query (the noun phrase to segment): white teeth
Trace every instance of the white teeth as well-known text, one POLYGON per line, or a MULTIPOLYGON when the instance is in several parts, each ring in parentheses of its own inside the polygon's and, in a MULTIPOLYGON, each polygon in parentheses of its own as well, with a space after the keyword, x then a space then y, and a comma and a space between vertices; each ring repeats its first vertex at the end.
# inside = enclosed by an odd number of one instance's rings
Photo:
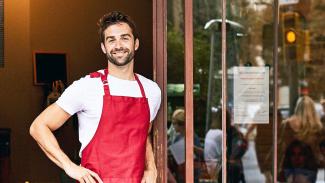
POLYGON ((124 54, 128 52, 126 51, 116 51, 111 54, 124 54))
POLYGON ((125 52, 113 52, 113 54, 120 54, 125 52))

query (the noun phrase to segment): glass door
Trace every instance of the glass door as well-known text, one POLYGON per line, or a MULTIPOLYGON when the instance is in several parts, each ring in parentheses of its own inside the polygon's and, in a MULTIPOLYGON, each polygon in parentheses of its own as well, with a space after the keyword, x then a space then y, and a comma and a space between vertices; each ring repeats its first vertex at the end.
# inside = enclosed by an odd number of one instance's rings
MULTIPOLYGON (((276 141, 274 137, 276 133, 275 129, 278 122, 274 123, 275 119, 274 107, 275 102, 274 87, 274 78, 276 63, 273 50, 276 45, 275 39, 276 33, 274 28, 276 24, 274 16, 274 8, 275 6, 273 1, 249 1, 233 0, 227 1, 226 10, 226 39, 227 97, 226 109, 227 119, 226 135, 227 143, 227 174, 227 182, 273 182, 275 161, 274 160, 274 153, 276 141)), ((281 120, 277 117, 277 121, 281 120)))
POLYGON ((325 15, 324 1, 318 0, 291 1, 259 0, 195 0, 191 1, 167 0, 167 64, 166 91, 167 99, 165 103, 167 138, 166 152, 167 160, 166 178, 168 182, 294 182, 301 180, 308 182, 325 181, 325 134, 324 130, 325 62, 324 58, 325 38, 323 19, 325 15), (188 31, 194 34, 190 40, 193 47, 188 43, 188 31), (193 90, 189 98, 186 90, 190 86, 193 90), (193 147, 192 154, 187 154, 189 147, 193 147), (185 165, 190 161, 191 170, 185 165), (186 61, 189 55, 193 63, 186 61), (193 106, 187 105, 191 99, 193 106), (192 48, 190 55, 187 48, 192 48), (188 71, 189 63, 192 70, 188 71), (185 6, 190 2, 192 6, 185 6), (192 10, 192 14, 185 13, 192 10), (190 177, 194 180, 185 179, 190 177))

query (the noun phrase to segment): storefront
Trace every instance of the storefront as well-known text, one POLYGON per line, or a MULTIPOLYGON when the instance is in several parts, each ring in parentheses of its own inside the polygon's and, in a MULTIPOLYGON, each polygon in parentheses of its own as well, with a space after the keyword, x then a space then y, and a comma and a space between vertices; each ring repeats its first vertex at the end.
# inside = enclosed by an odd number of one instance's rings
POLYGON ((153 1, 153 42, 154 78, 162 89, 163 102, 154 127, 153 138, 159 182, 247 182, 285 182, 305 179, 308 182, 325 180, 324 168, 325 150, 323 136, 324 117, 325 77, 325 37, 323 19, 325 15, 324 1, 318 0, 252 0, 184 1, 178 0, 164 1, 153 1), (177 118, 174 111, 185 110, 184 118, 177 118), (304 147, 304 151, 298 147, 304 147), (182 124, 179 120, 184 119, 182 124))
MULTIPOLYGON (((113 1, 99 0, 95 2, 74 0, 66 1, 35 0, 31 1, 10 0, 3 3, 3 44, 4 62, 0 64, 0 99, 2 104, 0 108, 0 141, 1 145, 0 182, 31 182, 59 182, 64 172, 46 158, 44 154, 28 133, 31 123, 44 107, 47 88, 33 84, 33 51, 67 52, 67 85, 89 73, 105 67, 106 62, 99 46, 96 23, 103 14, 109 11, 120 10, 133 17, 141 34, 140 48, 136 55, 135 71, 158 82, 162 92, 162 104, 153 127, 152 136, 158 171, 158 182, 202 182, 238 182, 242 180, 249 182, 294 182, 297 178, 311 182, 315 179, 320 182, 325 180, 325 141, 323 140, 325 84, 325 5, 324 0, 173 0, 113 1), (295 114, 297 118, 290 118, 295 114)), ((73 159, 78 159, 79 146, 75 127, 71 122, 56 133, 63 150, 73 159)))

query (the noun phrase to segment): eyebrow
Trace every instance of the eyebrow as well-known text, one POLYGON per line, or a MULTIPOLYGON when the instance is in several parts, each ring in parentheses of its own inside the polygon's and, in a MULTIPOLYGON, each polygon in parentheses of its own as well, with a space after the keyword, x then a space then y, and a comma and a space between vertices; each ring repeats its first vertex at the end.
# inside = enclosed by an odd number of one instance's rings
POLYGON ((129 34, 122 34, 121 37, 131 37, 131 35, 129 34))
MULTIPOLYGON (((131 35, 129 34, 123 34, 119 36, 122 37, 130 37, 131 39, 131 35)), ((115 36, 108 36, 107 35, 106 40, 111 39, 115 39, 115 36)))

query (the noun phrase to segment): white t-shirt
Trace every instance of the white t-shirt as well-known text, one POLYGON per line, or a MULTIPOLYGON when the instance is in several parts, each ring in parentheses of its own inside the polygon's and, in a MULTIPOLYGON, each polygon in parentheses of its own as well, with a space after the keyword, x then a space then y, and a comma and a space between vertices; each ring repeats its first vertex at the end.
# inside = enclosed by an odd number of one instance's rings
POLYGON ((213 165, 216 166, 219 161, 219 164, 222 158, 222 131, 219 129, 210 129, 207 133, 205 138, 204 153, 204 158, 208 167, 213 165))
POLYGON ((205 139, 204 153, 204 157, 208 173, 212 176, 216 175, 216 174, 221 166, 222 152, 222 131, 219 129, 210 129, 207 133, 205 139))
MULTIPOLYGON (((56 104, 62 108, 65 111, 71 115, 77 113, 78 117, 79 127, 79 140, 81 145, 80 154, 93 137, 97 129, 101 115, 103 103, 103 99, 104 91, 102 82, 100 77, 96 78, 92 78, 88 75, 72 83, 64 92, 56 102, 56 104)), ((110 94, 114 96, 120 96, 141 97, 141 91, 137 81, 133 81, 120 79, 110 75, 108 75, 107 79, 109 84, 110 94)), ((154 119, 157 113, 160 106, 161 100, 161 93, 160 89, 156 83, 138 74, 137 75, 140 81, 143 86, 145 93, 147 99, 148 97, 148 101, 150 112, 150 123, 154 119)), ((98 71, 103 73, 103 70, 98 71)))

